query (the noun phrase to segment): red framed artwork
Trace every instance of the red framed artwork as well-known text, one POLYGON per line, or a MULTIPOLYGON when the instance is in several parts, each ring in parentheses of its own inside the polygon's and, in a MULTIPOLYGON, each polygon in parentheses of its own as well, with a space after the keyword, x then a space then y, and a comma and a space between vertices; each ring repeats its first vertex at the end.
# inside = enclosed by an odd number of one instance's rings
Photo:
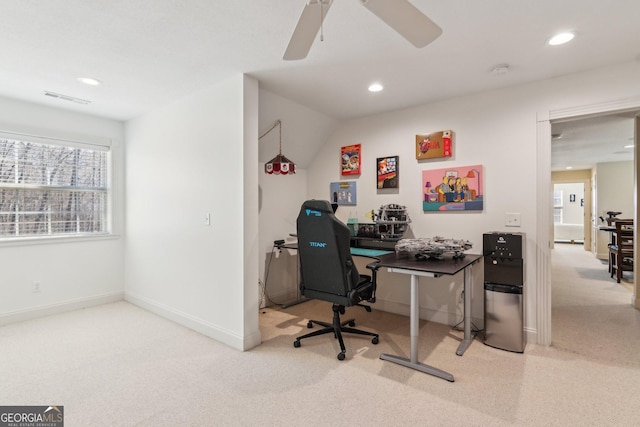
POLYGON ((355 144, 341 147, 341 173, 343 176, 347 175, 359 175, 361 172, 361 166, 362 162, 361 155, 361 144, 355 144))

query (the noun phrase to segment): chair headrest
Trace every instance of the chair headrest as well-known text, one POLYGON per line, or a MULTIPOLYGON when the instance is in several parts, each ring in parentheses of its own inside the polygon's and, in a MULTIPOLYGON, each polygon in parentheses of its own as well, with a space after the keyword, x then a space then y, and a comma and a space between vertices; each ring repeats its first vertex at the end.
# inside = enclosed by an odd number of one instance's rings
POLYGON ((309 215, 310 211, 317 211, 322 213, 326 213, 333 214, 334 210, 329 202, 325 200, 308 200, 303 203, 302 208, 303 210, 307 210, 307 215, 309 215))

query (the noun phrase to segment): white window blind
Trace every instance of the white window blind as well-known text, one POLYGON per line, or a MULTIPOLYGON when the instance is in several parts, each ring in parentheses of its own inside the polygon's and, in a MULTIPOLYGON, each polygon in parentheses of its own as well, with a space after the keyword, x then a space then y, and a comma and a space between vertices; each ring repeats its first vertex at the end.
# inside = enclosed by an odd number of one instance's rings
POLYGON ((59 141, 49 144, 10 138, 0 137, 0 238, 94 234, 107 232, 108 179, 109 150, 105 147, 80 146, 72 143, 66 145, 59 141))

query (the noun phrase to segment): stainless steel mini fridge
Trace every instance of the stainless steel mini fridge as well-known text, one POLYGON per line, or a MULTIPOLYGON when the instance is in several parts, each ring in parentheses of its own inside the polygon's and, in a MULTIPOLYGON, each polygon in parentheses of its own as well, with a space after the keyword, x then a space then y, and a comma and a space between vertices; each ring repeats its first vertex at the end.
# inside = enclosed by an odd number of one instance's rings
POLYGON ((524 352, 526 343, 524 334, 522 286, 484 283, 485 295, 485 338, 484 343, 490 346, 514 352, 524 352))

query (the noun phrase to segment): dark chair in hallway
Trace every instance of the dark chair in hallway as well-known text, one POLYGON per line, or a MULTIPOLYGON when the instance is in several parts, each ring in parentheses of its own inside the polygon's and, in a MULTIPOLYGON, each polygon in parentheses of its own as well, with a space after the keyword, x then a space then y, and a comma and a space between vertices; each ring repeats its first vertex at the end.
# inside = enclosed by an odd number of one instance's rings
POLYGON ((615 275, 618 284, 620 283, 624 271, 633 271, 634 253, 634 221, 631 219, 616 219, 614 223, 615 231, 613 231, 612 242, 609 246, 609 252, 610 272, 612 279, 615 275))

